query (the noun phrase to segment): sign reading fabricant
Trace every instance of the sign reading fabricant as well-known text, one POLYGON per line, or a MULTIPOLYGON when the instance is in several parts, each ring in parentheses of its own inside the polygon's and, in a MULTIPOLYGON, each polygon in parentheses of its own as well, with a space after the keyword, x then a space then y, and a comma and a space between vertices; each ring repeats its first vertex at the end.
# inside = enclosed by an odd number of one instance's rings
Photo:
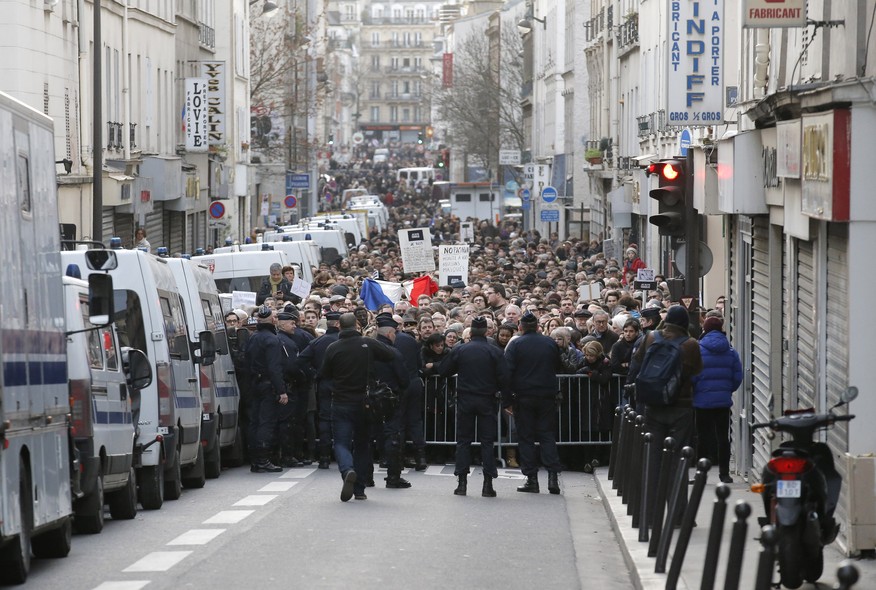
POLYGON ((469 245, 441 245, 439 251, 439 285, 451 285, 460 280, 466 286, 469 281, 469 245))
POLYGON ((431 240, 430 228, 415 228, 398 230, 399 244, 402 256, 403 268, 405 273, 431 272, 435 270, 435 263, 431 240))
POLYGON ((806 0, 743 0, 743 26, 750 28, 778 28, 801 27, 806 26, 806 0))
POLYGON ((724 32, 723 11, 724 0, 670 0, 668 14, 668 30, 669 44, 667 64, 667 105, 669 126, 705 126, 722 122, 724 93, 723 78, 723 36, 724 32))
POLYGON ((225 77, 226 67, 224 61, 200 61, 201 75, 207 82, 207 132, 209 145, 224 145, 226 141, 226 114, 225 77))
POLYGON ((190 152, 208 152, 207 122, 207 80, 202 78, 186 78, 185 83, 185 142, 186 150, 190 152))

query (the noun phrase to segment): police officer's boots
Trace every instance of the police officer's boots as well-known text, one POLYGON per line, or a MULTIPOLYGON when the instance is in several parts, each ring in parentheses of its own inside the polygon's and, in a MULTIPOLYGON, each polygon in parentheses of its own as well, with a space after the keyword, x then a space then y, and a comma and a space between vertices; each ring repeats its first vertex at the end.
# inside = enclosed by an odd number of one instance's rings
POLYGON ((458 478, 458 486, 454 491, 454 495, 465 496, 467 492, 467 475, 463 474, 457 476, 458 478))
POLYGON ((548 472, 548 489, 550 493, 556 495, 560 494, 560 487, 558 481, 558 472, 548 472))
POLYGON ((329 469, 330 465, 330 455, 327 451, 323 450, 320 454, 318 466, 319 469, 329 469))
POLYGON ((425 448, 417 451, 416 458, 415 471, 425 471, 428 466, 426 459, 425 448))
POLYGON ((522 486, 517 487, 518 492, 534 493, 538 493, 540 492, 537 474, 527 476, 527 482, 522 486))
POLYGON ((485 475, 484 480, 482 491, 482 497, 496 497, 496 493, 493 487, 492 481, 493 477, 485 475))

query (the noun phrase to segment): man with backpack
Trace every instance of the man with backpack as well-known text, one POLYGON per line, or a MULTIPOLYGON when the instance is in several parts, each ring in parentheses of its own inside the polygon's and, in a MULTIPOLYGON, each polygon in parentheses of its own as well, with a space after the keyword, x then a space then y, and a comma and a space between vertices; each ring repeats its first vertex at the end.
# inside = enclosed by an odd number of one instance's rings
MULTIPOLYGON (((649 333, 634 355, 639 368, 635 379, 637 410, 645 414, 644 431, 652 434, 652 442, 650 453, 649 489, 656 490, 664 442, 665 437, 674 437, 678 449, 690 443, 694 426, 692 377, 702 372, 703 364, 698 342, 689 336, 688 329, 689 315, 687 310, 678 304, 670 307, 663 321, 663 328, 649 333)), ((679 509, 683 507, 683 495, 680 495, 679 509)))

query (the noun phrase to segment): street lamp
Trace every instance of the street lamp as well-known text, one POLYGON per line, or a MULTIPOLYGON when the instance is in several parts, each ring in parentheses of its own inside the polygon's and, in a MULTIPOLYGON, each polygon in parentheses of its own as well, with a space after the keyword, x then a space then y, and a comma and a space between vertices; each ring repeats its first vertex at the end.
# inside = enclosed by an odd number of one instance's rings
POLYGON ((533 20, 542 24, 544 29, 546 30, 546 18, 539 18, 531 15, 518 21, 517 26, 518 30, 521 35, 526 35, 531 32, 533 27, 532 22, 533 20))
POLYGON ((249 5, 252 6, 256 4, 261 1, 263 1, 263 7, 262 11, 261 16, 270 16, 277 11, 278 7, 277 3, 271 0, 249 0, 249 5))

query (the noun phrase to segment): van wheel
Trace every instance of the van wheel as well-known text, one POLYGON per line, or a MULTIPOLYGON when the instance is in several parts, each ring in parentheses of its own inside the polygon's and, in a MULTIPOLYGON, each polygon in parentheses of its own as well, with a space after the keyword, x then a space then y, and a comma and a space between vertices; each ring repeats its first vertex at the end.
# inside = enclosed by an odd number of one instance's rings
POLYGON ((164 469, 162 465, 141 467, 137 472, 137 483, 139 491, 139 500, 144 509, 149 510, 157 510, 161 508, 164 500, 164 469))
POLYGON ((204 445, 198 444, 198 451, 195 463, 191 467, 186 470, 186 475, 182 480, 183 487, 198 489, 204 487, 206 481, 205 464, 205 456, 204 445))
POLYGON ((21 526, 21 530, 14 540, 0 549, 0 583, 9 584, 22 584, 26 581, 30 571, 32 546, 31 541, 31 534, 33 526, 33 504, 31 494, 31 487, 28 469, 22 461, 20 468, 20 492, 18 509, 21 526))
POLYGON ((182 493, 180 455, 178 448, 174 453, 173 463, 170 469, 165 470, 164 481, 164 496, 166 500, 178 500, 182 493))
POLYGON ((62 558, 67 556, 71 550, 72 542, 72 519, 69 517, 64 519, 62 526, 59 527, 33 538, 32 543, 32 548, 34 556, 41 558, 62 558))
POLYGON ((215 479, 219 477, 221 473, 221 459, 220 438, 217 432, 213 446, 213 448, 205 458, 205 476, 210 479, 215 479))
POLYGON ((226 450, 225 455, 224 462, 227 467, 238 467, 244 464, 244 447, 242 431, 239 426, 236 429, 235 438, 233 444, 226 450))
POLYGON ((104 510, 104 491, 103 476, 101 472, 98 472, 94 490, 76 502, 74 507, 75 517, 74 525, 78 533, 91 534, 97 534, 101 532, 104 526, 105 521, 104 510))
POLYGON ((116 520, 126 520, 135 519, 137 512, 137 498, 136 483, 134 470, 132 467, 129 472, 129 478, 125 487, 110 494, 107 499, 108 504, 111 517, 116 520))

